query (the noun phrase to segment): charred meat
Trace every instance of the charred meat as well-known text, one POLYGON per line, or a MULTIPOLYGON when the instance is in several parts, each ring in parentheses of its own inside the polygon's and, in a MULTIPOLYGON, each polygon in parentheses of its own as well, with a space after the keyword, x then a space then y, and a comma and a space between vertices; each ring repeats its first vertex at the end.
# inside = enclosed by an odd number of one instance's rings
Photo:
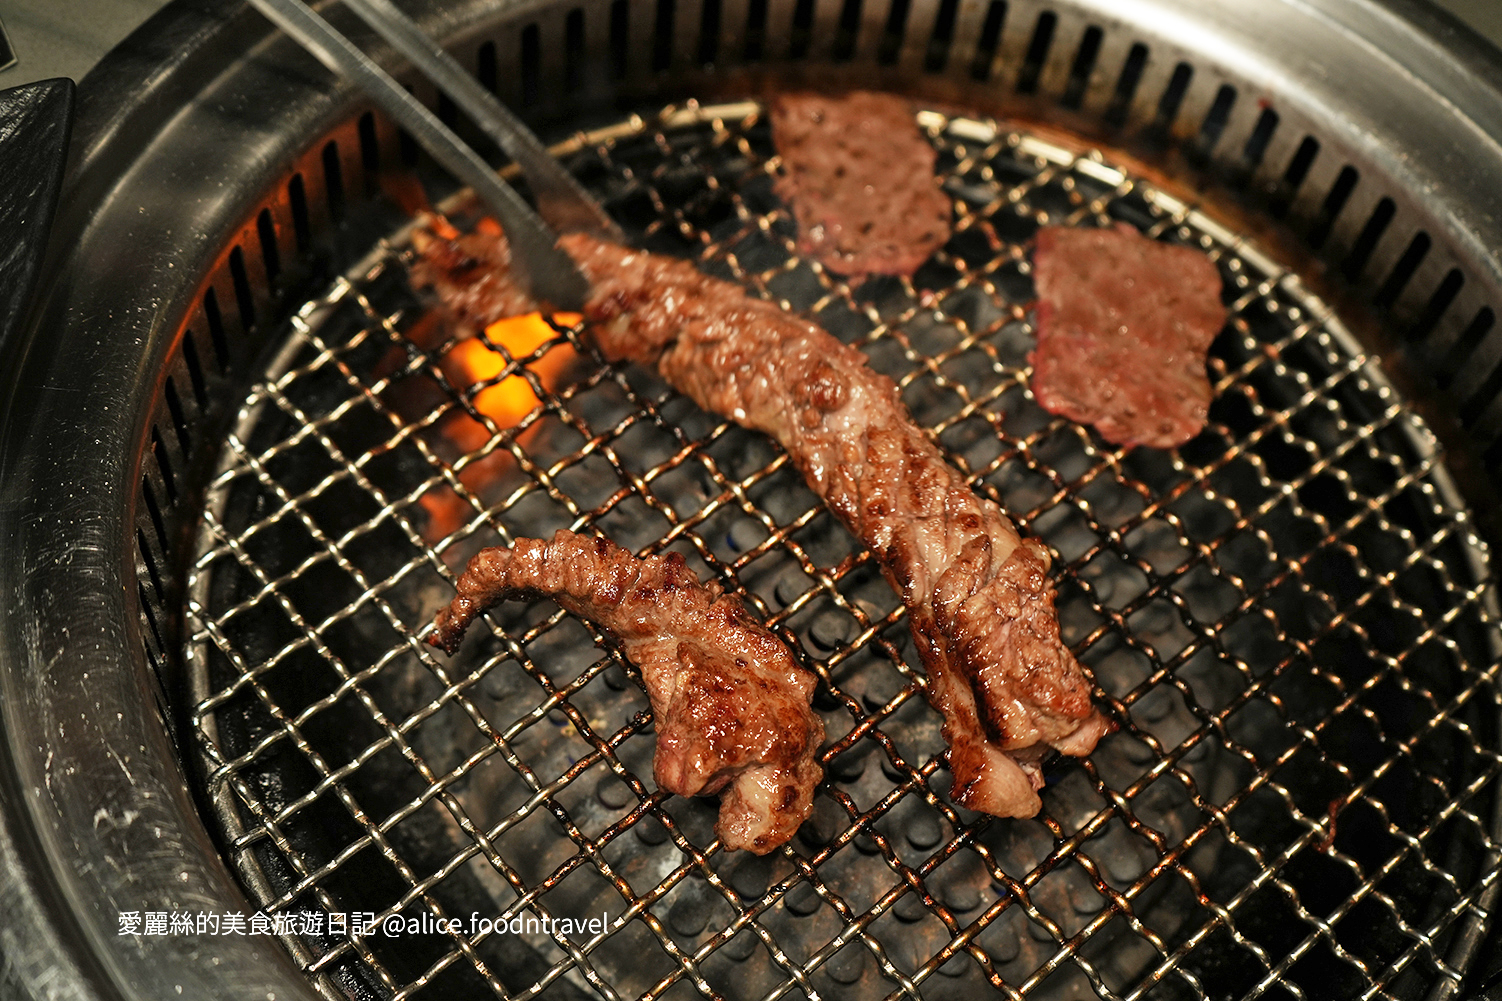
POLYGON ((765 854, 789 839, 812 810, 814 790, 823 774, 814 757, 823 740, 823 722, 809 707, 817 679, 796 663, 787 647, 748 613, 737 596, 722 593, 716 584, 702 585, 678 553, 641 559, 603 539, 558 531, 551 541, 521 539, 509 548, 487 548, 474 557, 459 580, 455 599, 439 613, 428 642, 453 654, 473 618, 505 599, 545 597, 609 632, 640 671, 652 706, 657 736, 653 775, 660 789, 680 795, 722 794, 717 833, 725 847, 765 854))
POLYGON ((1195 249, 1150 240, 1125 223, 1109 229, 1046 227, 1037 234, 1033 270, 1038 293, 1038 344, 1030 359, 1033 365, 1032 389, 1041 406, 1051 412, 1094 427, 1108 442, 1171 448, 1189 441, 1204 427, 1213 391, 1205 370, 1208 349, 1225 323, 1226 312, 1220 297, 1221 281, 1215 264, 1195 249))

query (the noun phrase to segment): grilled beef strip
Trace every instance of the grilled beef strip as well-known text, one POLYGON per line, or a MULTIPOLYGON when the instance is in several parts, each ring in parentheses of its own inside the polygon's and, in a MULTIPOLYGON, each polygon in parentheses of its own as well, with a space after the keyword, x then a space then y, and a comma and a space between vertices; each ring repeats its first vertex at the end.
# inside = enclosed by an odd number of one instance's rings
POLYGON ((653 775, 659 788, 678 795, 722 794, 716 831, 725 849, 765 854, 788 840, 810 813, 822 771, 815 758, 824 736, 823 722, 810 706, 817 678, 796 663, 787 646, 747 612, 737 595, 723 593, 715 582, 704 586, 677 553, 640 559, 604 539, 559 530, 550 541, 519 538, 510 548, 490 547, 474 556, 458 582, 456 598, 438 613, 429 642, 451 654, 456 652, 470 622, 486 609, 506 599, 546 597, 610 633, 641 672, 653 710, 657 738, 653 775))

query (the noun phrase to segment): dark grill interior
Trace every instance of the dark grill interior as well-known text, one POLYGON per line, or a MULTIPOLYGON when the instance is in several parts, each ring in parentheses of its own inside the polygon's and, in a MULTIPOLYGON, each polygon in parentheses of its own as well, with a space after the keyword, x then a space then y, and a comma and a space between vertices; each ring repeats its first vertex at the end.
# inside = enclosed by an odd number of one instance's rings
MULTIPOLYGON (((937 724, 895 595, 769 441, 697 410, 639 368, 602 366, 580 331, 567 329, 478 386, 453 381, 448 340, 406 286, 401 240, 365 261, 293 320, 289 342, 250 391, 209 489, 188 588, 186 660, 206 791, 246 885, 266 911, 610 919, 605 935, 287 935, 286 945, 331 996, 974 997, 989 985, 1012 998, 1419 997, 1453 987, 1493 891, 1499 628, 1486 551, 1441 463, 1434 437, 1320 300, 1250 243, 1098 154, 1080 155, 993 123, 925 114, 960 221, 953 240, 909 282, 882 278, 852 289, 795 258, 792 221, 771 193, 771 148, 754 106, 738 105, 624 125, 580 139, 568 162, 643 247, 682 256, 817 319, 900 383, 909 408, 963 470, 1056 552, 1062 626, 1120 726, 1089 759, 1054 761, 1039 819, 995 822, 951 807, 937 724), (653 793, 647 701, 607 643, 549 603, 498 608, 452 661, 417 642, 460 564, 480 546, 561 527, 601 532, 637 552, 682 551, 699 574, 738 589, 821 673, 828 778, 813 818, 784 850, 764 859, 714 850, 714 804, 653 793), (1026 389, 1032 294, 1025 245, 1040 223, 1105 224, 1116 219, 1203 249, 1220 263, 1233 321, 1211 351, 1217 397, 1206 432, 1177 452, 1120 452, 1038 408, 1026 389), (515 428, 500 427, 474 409, 476 394, 519 372, 545 401, 515 428), (582 359, 549 389, 529 366, 567 346, 582 359)), ((1036 82, 1056 26, 1040 19, 1015 85, 1036 82)), ((1218 88, 1202 111, 1207 146, 1226 129, 1236 91, 1218 88)), ((938 8, 927 60, 944 65, 958 5, 938 8)), ((1277 135, 1265 114, 1244 143, 1250 171, 1277 135)), ((1360 274, 1387 221, 1357 236, 1347 259, 1360 274)), ((1395 299, 1428 249, 1416 240, 1389 281, 1395 299)), ((229 262, 241 315, 255 311, 244 259, 229 262)), ((1286 172, 1291 193, 1315 159, 1300 146, 1286 172)), ((1097 52, 1085 37, 1069 79, 1088 78, 1097 52)), ((1114 101, 1130 102, 1136 81, 1124 68, 1114 101)), ((1163 92, 1171 121, 1189 83, 1163 92)))

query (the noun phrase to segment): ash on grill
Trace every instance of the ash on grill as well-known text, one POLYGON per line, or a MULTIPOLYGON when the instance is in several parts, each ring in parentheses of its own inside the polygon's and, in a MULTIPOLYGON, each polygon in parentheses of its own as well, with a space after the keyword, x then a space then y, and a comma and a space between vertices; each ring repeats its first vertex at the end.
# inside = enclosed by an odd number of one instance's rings
POLYGON ((773 194, 768 136, 753 106, 686 112, 587 139, 572 160, 642 247, 677 254, 812 316, 900 383, 907 406, 961 468, 1058 554, 1061 624, 1122 726, 1088 760, 1055 762, 1038 819, 996 822, 951 807, 939 733, 896 596, 769 441, 699 411, 641 369, 603 366, 571 328, 554 332, 584 358, 571 378, 549 388, 521 357, 499 375, 528 377, 544 406, 505 428, 473 406, 482 386, 455 385, 441 361, 447 348, 406 336, 422 319, 395 251, 381 251, 307 310, 248 400, 209 498, 191 584, 188 661, 210 692, 193 717, 224 836, 252 894, 267 911, 611 918, 603 935, 288 936, 287 945, 331 995, 971 997, 988 988, 1026 998, 1246 996, 1413 996, 1448 979, 1445 956, 1495 857, 1483 789, 1497 774, 1494 676, 1500 640, 1484 555, 1425 429, 1325 308, 1291 275, 1174 198, 1103 162, 980 122, 923 115, 958 213, 954 237, 910 279, 873 279, 855 288, 796 258, 794 224, 773 194), (598 635, 546 602, 497 609, 491 634, 466 660, 437 660, 414 637, 451 590, 443 580, 484 544, 591 528, 638 552, 681 551, 697 574, 736 589, 822 671, 828 781, 799 836, 768 858, 712 851, 714 804, 656 793, 645 696, 598 635), (1232 321, 1210 354, 1217 394, 1206 430, 1178 451, 1122 451, 1039 409, 1026 390, 1032 289, 1023 247, 1039 225, 1116 222, 1205 250, 1220 266, 1232 321), (442 428, 455 413, 487 429, 462 449, 442 428), (438 533, 428 517, 435 497, 462 515, 438 533))

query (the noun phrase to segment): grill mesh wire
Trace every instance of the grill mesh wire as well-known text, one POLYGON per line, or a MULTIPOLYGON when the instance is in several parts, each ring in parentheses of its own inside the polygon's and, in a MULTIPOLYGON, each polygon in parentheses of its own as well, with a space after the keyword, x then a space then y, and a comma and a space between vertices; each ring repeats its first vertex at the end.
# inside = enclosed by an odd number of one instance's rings
POLYGON ((910 281, 879 278, 853 289, 795 257, 792 220, 770 192, 776 159, 750 105, 673 113, 584 138, 569 163, 645 248, 678 254, 818 319, 900 383, 906 404, 961 469, 1055 551, 1061 624, 1120 728, 1086 761, 1054 761, 1038 819, 995 822, 950 805, 937 725, 896 596, 769 441, 701 412, 639 368, 603 365, 573 329, 512 364, 544 396, 544 407, 465 453, 451 434, 483 386, 453 385, 439 361, 451 347, 407 288, 398 243, 299 314, 287 347, 251 391, 209 493, 189 589, 187 662, 200 694, 191 725, 229 853, 267 913, 352 912, 461 920, 458 933, 330 935, 294 924, 283 940, 329 995, 970 997, 990 986, 1010 997, 1416 997, 1454 987, 1460 941, 1492 905, 1499 621, 1483 547, 1449 485, 1431 436, 1326 309, 1290 274, 1176 199, 1106 163, 994 124, 923 114, 959 215, 954 239, 910 281), (480 546, 564 527, 600 532, 639 552, 682 551, 699 574, 738 589, 821 673, 828 781, 799 837, 765 860, 714 849, 714 802, 663 798, 650 783, 652 741, 646 699, 602 637, 547 602, 498 608, 452 661, 417 642, 462 562, 480 546), (1026 242, 1039 224, 1117 221, 1202 248, 1221 265, 1232 321, 1211 352, 1217 395, 1206 432, 1176 452, 1120 452, 1036 407, 1026 387, 1030 323, 1026 242), (470 917, 608 918, 604 934, 474 934, 470 917), (525 364, 566 342, 585 358, 550 394, 525 364))

